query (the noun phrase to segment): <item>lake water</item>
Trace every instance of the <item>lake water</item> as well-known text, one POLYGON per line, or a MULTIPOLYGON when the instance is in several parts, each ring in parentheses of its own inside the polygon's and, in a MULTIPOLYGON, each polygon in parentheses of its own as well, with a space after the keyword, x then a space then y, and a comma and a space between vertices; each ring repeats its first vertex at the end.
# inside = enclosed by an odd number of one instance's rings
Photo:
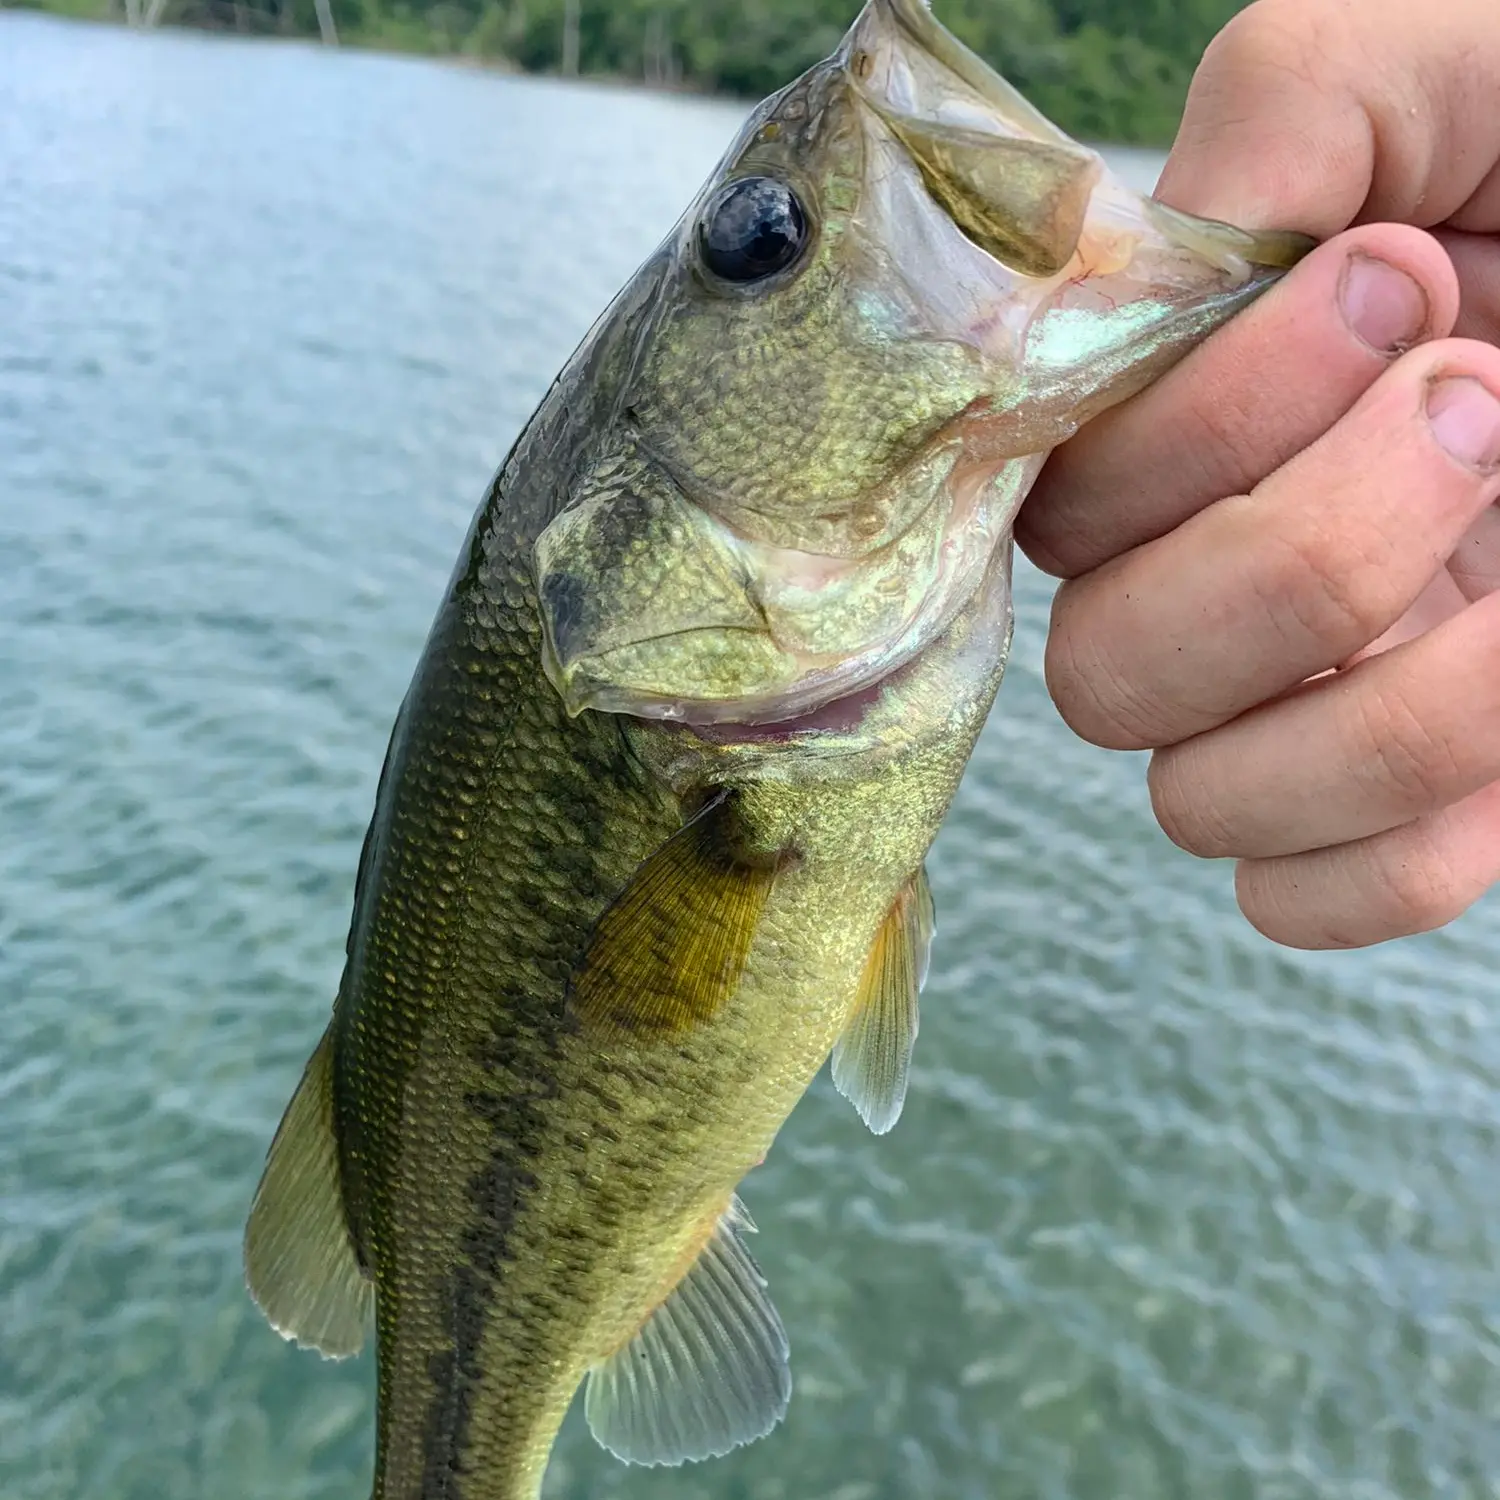
MULTIPOLYGON (((331 1366, 279 1342, 240 1286, 240 1227, 275 1120, 324 1021, 340 967, 355 860, 390 722, 474 503, 514 434, 593 315, 674 217, 735 126, 737 108, 287 45, 84 27, 0 12, 0 1494, 7 1500, 364 1500, 369 1479, 372 1362, 331 1366)), ((763 1231, 756 1248, 792 1336, 798 1393, 783 1429, 722 1462, 667 1472, 624 1469, 595 1449, 575 1411, 558 1446, 548 1493, 577 1500, 1463 1500, 1500 1494, 1500 1038, 1494 1021, 1500 906, 1490 901, 1446 933, 1358 955, 1294 956, 1259 940, 1234 913, 1228 870, 1180 856, 1150 821, 1141 761, 1078 744, 1051 710, 1039 669, 1049 584, 1023 568, 1016 660, 931 866, 941 930, 906 1116, 876 1141, 821 1078, 746 1191, 763 1231)))

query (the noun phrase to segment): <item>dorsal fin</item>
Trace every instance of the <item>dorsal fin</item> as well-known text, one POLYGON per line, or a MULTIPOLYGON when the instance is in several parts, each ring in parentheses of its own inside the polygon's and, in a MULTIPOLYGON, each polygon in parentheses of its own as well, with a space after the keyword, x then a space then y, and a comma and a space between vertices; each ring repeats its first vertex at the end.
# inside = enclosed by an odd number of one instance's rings
POLYGON ((761 913, 775 877, 775 867, 748 864, 737 857, 730 840, 732 803, 721 795, 646 860, 598 922, 572 986, 571 1004, 585 1024, 639 1033, 672 1034, 710 1021, 738 986, 761 913))
POLYGON ((742 1234, 754 1228, 734 1197, 694 1265, 629 1342, 590 1372, 585 1401, 585 1415, 596 1441, 625 1462, 656 1466, 718 1456, 770 1432, 785 1413, 792 1393, 786 1335, 757 1268, 742 1242, 742 1234))
POLYGON ((920 868, 892 905, 878 932, 867 959, 851 1018, 832 1052, 832 1075, 836 1088, 852 1102, 867 1125, 876 1135, 890 1131, 899 1117, 904 1103, 911 1053, 918 1030, 918 997, 927 973, 935 914, 924 867, 920 868))
POLYGON ((373 1310, 374 1288, 361 1271, 345 1215, 332 1113, 332 1050, 330 1034, 326 1031, 310 1058, 273 1141, 250 1212, 244 1243, 245 1278, 255 1301, 281 1336, 335 1358, 356 1354, 363 1345, 373 1310))

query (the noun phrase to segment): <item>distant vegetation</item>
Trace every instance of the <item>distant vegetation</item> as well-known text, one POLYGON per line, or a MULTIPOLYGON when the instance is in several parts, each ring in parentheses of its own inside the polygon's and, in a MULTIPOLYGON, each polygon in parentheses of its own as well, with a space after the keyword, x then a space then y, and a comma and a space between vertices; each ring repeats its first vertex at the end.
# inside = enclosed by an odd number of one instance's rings
MULTIPOLYGON (((45 8, 80 15, 282 34, 331 35, 357 44, 462 56, 531 71, 595 74, 756 97, 772 91, 832 48, 857 8, 857 0, 30 0, 45 8)), ((1076 135, 1099 141, 1165 143, 1172 134, 1193 68, 1210 38, 1246 0, 936 0, 936 10, 947 25, 1000 68, 1035 103, 1076 135)))

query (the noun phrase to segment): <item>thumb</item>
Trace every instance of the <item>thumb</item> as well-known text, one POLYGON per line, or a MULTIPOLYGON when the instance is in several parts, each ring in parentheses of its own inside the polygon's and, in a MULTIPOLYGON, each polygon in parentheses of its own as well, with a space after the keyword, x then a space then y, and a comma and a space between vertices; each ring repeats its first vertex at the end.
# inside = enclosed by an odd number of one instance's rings
POLYGON ((1500 231, 1500 37, 1493 0, 1358 0, 1260 0, 1233 18, 1208 49, 1193 81, 1180 130, 1156 193, 1173 207, 1255 228, 1297 229, 1324 238, 1358 221, 1390 220, 1488 233, 1500 231))

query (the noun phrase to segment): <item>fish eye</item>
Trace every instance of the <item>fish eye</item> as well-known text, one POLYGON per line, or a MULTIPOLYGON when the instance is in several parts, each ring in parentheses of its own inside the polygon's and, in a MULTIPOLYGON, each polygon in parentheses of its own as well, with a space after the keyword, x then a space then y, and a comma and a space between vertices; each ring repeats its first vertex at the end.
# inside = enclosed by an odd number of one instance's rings
POLYGON ((796 193, 784 182, 772 177, 746 177, 729 182, 710 202, 698 227, 700 252, 705 268, 724 281, 743 284, 763 279, 787 267, 796 259, 807 239, 807 219, 796 193))

